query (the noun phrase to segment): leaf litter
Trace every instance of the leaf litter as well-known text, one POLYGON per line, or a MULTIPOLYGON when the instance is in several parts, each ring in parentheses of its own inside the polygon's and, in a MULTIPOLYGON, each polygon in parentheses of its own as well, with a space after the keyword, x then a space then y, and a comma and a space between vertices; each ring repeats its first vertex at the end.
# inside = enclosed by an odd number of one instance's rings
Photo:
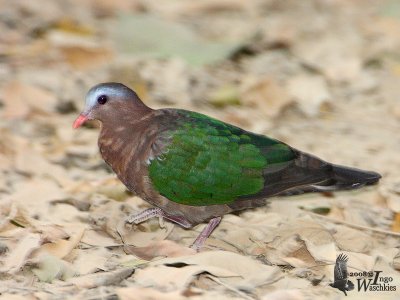
MULTIPOLYGON (((204 1, 193 3, 177 0, 166 3, 155 1, 91 1, 84 5, 77 0, 7 3, 3 0, 0 5, 6 9, 0 15, 0 217, 0 299, 105 299, 118 297, 122 299, 300 299, 338 299, 344 295, 331 287, 335 258, 341 253, 347 254, 349 272, 380 270, 400 288, 400 202, 399 117, 398 87, 400 82, 399 44, 399 6, 393 0, 371 1, 360 7, 358 1, 246 1, 204 1), (124 219, 130 214, 149 207, 147 203, 129 193, 100 158, 97 149, 98 125, 92 124, 79 131, 72 131, 71 126, 87 89, 94 84, 111 80, 124 82, 135 88, 151 107, 171 106, 195 110, 276 138, 333 162, 379 171, 384 177, 379 185, 361 190, 331 194, 315 194, 271 199, 269 206, 226 216, 199 254, 188 248, 204 225, 189 230, 155 219, 133 226, 125 226, 124 219)), ((352 297, 396 299, 396 293, 359 292, 354 290, 349 292, 352 297)))

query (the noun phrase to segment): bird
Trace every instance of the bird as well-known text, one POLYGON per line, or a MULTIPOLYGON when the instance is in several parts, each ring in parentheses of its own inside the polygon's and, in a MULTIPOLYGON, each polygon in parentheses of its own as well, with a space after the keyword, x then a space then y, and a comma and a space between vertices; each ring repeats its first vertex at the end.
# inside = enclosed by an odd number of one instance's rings
POLYGON ((348 258, 345 254, 341 254, 337 257, 334 269, 334 282, 330 284, 330 286, 338 289, 343 292, 347 296, 346 290, 347 291, 349 291, 354 289, 354 285, 348 278, 347 266, 348 258))
POLYGON ((254 133, 197 112, 174 108, 153 109, 144 104, 134 91, 121 83, 109 82, 98 84, 91 88, 86 95, 84 108, 73 124, 73 128, 77 128, 89 120, 98 120, 101 124, 98 145, 101 155, 127 189, 154 206, 128 217, 126 223, 138 224, 152 217, 162 217, 187 229, 202 223, 208 223, 190 247, 200 250, 207 239, 220 222, 223 215, 234 212, 266 205, 268 197, 297 194, 309 192, 323 192, 352 189, 377 183, 381 177, 379 173, 329 163, 315 156, 296 149, 276 139, 254 133))

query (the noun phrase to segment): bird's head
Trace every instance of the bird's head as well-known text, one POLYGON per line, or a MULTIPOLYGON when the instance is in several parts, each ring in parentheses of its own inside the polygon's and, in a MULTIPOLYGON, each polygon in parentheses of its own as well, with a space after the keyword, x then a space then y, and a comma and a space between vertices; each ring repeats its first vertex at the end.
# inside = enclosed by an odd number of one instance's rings
POLYGON ((144 105, 135 92, 123 84, 111 82, 109 83, 101 83, 91 88, 86 95, 85 108, 77 118, 73 124, 73 128, 77 128, 84 124, 88 120, 98 120, 102 122, 109 118, 110 119, 118 120, 125 113, 131 113, 131 116, 134 117, 134 112, 140 113, 150 109, 144 105))

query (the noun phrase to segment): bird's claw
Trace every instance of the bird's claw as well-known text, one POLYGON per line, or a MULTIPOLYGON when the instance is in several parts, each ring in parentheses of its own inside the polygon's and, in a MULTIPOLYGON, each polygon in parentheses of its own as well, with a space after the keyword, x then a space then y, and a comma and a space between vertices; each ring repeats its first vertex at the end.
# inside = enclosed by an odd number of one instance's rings
POLYGON ((162 217, 163 215, 163 213, 161 209, 159 208, 150 208, 148 209, 147 209, 138 213, 128 216, 125 222, 128 224, 134 224, 136 225, 141 223, 151 218, 158 216, 158 217, 162 217))

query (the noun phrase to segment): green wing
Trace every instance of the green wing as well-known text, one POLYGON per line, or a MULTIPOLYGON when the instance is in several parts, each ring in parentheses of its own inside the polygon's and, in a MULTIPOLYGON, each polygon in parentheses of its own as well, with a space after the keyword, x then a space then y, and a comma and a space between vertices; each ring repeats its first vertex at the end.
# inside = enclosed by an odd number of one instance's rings
POLYGON ((232 203, 237 198, 256 194, 264 190, 265 180, 262 173, 271 166, 284 162, 290 161, 294 158, 294 154, 290 147, 276 140, 247 132, 239 128, 197 113, 180 110, 176 128, 165 133, 172 138, 163 153, 152 160, 149 166, 149 175, 155 187, 162 195, 175 202, 183 204, 197 206, 232 203))

